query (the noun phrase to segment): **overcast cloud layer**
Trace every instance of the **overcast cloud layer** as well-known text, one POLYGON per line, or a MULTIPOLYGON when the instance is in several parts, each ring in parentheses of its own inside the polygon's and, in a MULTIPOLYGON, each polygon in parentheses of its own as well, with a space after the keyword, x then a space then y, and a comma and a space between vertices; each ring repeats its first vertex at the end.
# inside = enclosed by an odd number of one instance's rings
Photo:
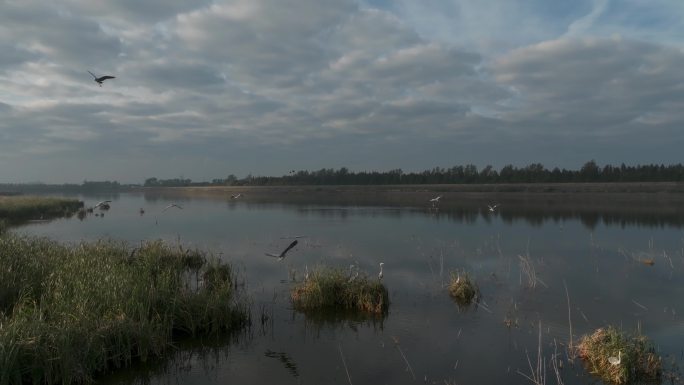
POLYGON ((498 166, 541 162, 548 166, 576 168, 591 158, 603 163, 681 163, 684 140, 684 5, 681 0, 582 0, 567 2, 499 0, 260 0, 206 1, 188 0, 65 1, 7 0, 0 4, 0 182, 73 182, 114 179, 124 182, 142 182, 147 177, 209 179, 234 174, 282 175, 290 170, 345 166, 355 170, 403 168, 408 171, 467 163, 498 166), (117 76, 99 88, 87 71, 117 76))

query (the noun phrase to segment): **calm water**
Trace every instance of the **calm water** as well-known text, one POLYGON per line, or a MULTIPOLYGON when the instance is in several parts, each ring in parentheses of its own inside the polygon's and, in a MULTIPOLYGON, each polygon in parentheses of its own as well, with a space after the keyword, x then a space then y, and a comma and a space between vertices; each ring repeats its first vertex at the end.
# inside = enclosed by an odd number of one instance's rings
MULTIPOLYGON (((178 200, 157 196, 125 195, 114 196, 111 209, 102 217, 73 218, 24 226, 15 231, 73 242, 109 237, 136 243, 154 238, 197 247, 232 262, 244 278, 255 321, 247 333, 229 341, 197 341, 186 344, 168 361, 135 368, 106 379, 112 383, 251 384, 445 384, 525 384, 531 382, 520 374, 531 375, 527 357, 536 362, 539 326, 541 322, 543 355, 548 364, 555 350, 565 363, 560 373, 565 384, 596 383, 576 359, 574 367, 564 360, 569 331, 565 282, 569 295, 574 339, 609 323, 632 333, 639 329, 653 340, 664 360, 681 366, 684 353, 684 220, 648 215, 643 219, 611 210, 610 214, 588 213, 581 217, 551 211, 528 213, 503 206, 493 214, 479 204, 455 208, 358 206, 341 204, 255 203, 247 197, 239 200, 201 198, 178 200), (385 262, 384 281, 390 292, 391 305, 388 316, 381 320, 309 318, 291 309, 288 292, 293 280, 302 280, 305 268, 332 266, 346 269, 353 263, 370 276, 377 276, 379 262, 385 262), (477 279, 482 295, 481 305, 463 309, 450 300, 445 288, 451 270, 465 269, 477 279), (529 256, 538 278, 533 289, 521 267, 520 256, 529 256), (279 253, 296 236, 305 236, 281 263, 263 253, 279 253), (180 203, 185 209, 161 210, 171 202, 180 203), (264 324, 258 319, 263 312, 270 317, 264 324), (638 261, 653 258, 653 267, 638 261)), ((105 197, 81 197, 89 207, 105 197)), ((547 383, 557 383, 549 365, 547 383)))

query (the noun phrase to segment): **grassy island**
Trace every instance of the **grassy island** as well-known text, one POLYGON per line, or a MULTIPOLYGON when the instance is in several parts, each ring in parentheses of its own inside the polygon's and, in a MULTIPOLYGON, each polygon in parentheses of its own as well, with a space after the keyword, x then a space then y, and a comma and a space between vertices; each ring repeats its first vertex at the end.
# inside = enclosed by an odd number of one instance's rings
POLYGON ((347 271, 340 269, 324 269, 314 271, 309 278, 293 287, 291 291, 291 298, 296 309, 304 311, 321 310, 355 311, 376 314, 384 314, 389 308, 389 294, 382 282, 376 278, 372 279, 362 276, 349 276, 347 271))
POLYGON ((198 336, 203 334, 228 332, 240 329, 249 321, 247 306, 236 294, 235 276, 229 266, 216 261, 208 262, 203 253, 169 246, 159 241, 147 243, 133 249, 121 242, 105 241, 66 245, 42 238, 24 237, 8 233, 0 236, 0 384, 43 383, 91 383, 95 376, 148 358, 162 356, 171 345, 173 338, 182 335, 198 336))
POLYGON ((79 209, 83 207, 83 203, 76 199, 49 197, 27 196, 0 196, 0 220, 9 223, 21 222, 31 220, 49 219, 61 217, 67 217, 76 213, 79 209))
POLYGON ((583 336, 578 347, 579 355, 586 363, 589 370, 607 382, 617 384, 626 384, 638 381, 659 383, 662 373, 662 365, 660 357, 656 355, 653 347, 644 336, 630 336, 613 327, 598 328, 593 334, 583 336))

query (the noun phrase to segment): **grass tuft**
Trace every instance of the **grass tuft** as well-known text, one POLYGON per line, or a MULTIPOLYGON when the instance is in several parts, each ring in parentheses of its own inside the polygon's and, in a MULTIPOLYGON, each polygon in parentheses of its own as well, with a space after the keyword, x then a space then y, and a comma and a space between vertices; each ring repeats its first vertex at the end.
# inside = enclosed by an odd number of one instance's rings
POLYGON ((649 382, 654 381, 658 383, 662 375, 662 365, 660 357, 655 354, 655 349, 645 336, 632 336, 625 334, 611 326, 606 328, 599 328, 593 334, 583 336, 578 346, 578 354, 586 363, 590 371, 600 377, 605 381, 617 384, 624 384, 639 381, 649 382), (609 357, 621 358, 619 364, 609 363, 609 357))
POLYGON ((387 312, 389 305, 389 294, 384 285, 378 280, 360 276, 350 281, 347 271, 339 269, 325 269, 323 270, 315 270, 307 281, 302 282, 293 287, 291 291, 291 298, 296 309, 305 311, 312 310, 323 310, 356 311, 377 314, 383 314, 387 312))
POLYGON ((464 272, 452 272, 450 282, 448 288, 450 296, 461 306, 466 306, 471 304, 479 292, 478 286, 468 273, 464 272))
POLYGON ((239 330, 249 321, 245 303, 239 300, 233 285, 234 277, 229 266, 215 262, 209 266, 204 263, 196 273, 189 266, 195 267, 200 258, 195 256, 189 264, 188 255, 159 241, 149 242, 131 252, 125 243, 109 241, 65 245, 42 238, 24 237, 9 233, 0 236, 0 385, 27 383, 91 383, 95 375, 151 358, 162 356, 172 343, 172 337, 180 335, 194 336, 239 330), (220 271, 218 279, 210 279, 211 285, 192 285, 191 275, 199 273, 201 277, 207 271, 220 271))

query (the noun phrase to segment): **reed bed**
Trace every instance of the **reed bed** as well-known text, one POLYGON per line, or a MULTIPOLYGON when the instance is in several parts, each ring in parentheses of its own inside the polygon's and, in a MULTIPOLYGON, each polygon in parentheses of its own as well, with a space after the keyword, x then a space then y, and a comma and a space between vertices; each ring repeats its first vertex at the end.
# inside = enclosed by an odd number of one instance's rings
POLYGON ((448 287, 450 296, 456 301, 458 305, 465 306, 470 305, 476 297, 479 292, 479 289, 473 278, 466 272, 451 272, 451 278, 448 287))
POLYGON ((355 311, 376 314, 383 314, 387 312, 389 305, 389 295, 385 286, 377 279, 371 279, 361 276, 352 279, 345 270, 337 269, 315 270, 309 279, 294 286, 291 291, 291 298, 295 308, 302 311, 321 310, 355 311))
POLYGON ((247 308, 236 292, 235 279, 229 266, 216 261, 207 261, 203 253, 169 246, 160 241, 149 242, 131 251, 125 243, 110 241, 65 245, 43 238, 23 237, 9 233, 0 236, 0 385, 28 383, 64 384, 93 382, 94 376, 150 358, 162 356, 172 345, 172 337, 182 335, 196 336, 239 330, 249 322, 247 308))
POLYGON ((50 197, 26 196, 0 196, 0 219, 9 222, 20 222, 29 220, 48 219, 63 217, 68 217, 76 213, 79 209, 83 207, 83 202, 73 199, 50 197))
POLYGON ((660 357, 656 355, 655 350, 646 337, 640 335, 632 336, 623 333, 611 326, 606 328, 599 328, 593 334, 583 336, 578 346, 578 354, 586 363, 590 371, 600 377, 605 381, 617 384, 624 384, 636 382, 653 382, 658 383, 662 375, 662 363, 660 357), (610 362, 609 357, 614 361, 610 362))

